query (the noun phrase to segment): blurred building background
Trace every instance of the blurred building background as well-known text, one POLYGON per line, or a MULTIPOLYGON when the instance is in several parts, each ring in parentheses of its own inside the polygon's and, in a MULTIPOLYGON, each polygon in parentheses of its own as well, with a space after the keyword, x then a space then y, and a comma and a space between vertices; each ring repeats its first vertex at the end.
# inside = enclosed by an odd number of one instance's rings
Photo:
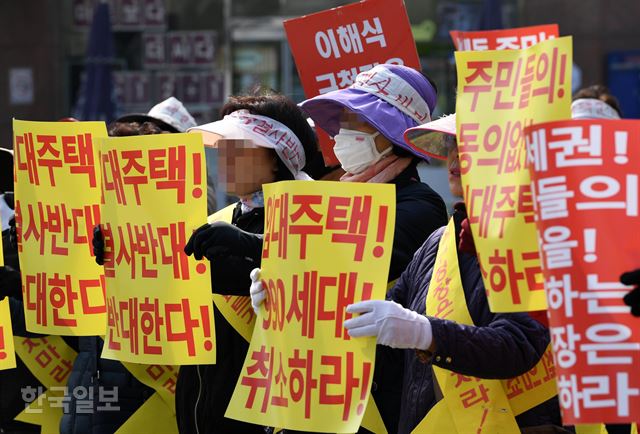
MULTIPOLYGON (((261 82, 300 101, 304 96, 282 27, 282 20, 350 3, 346 1, 331 0, 29 0, 25 1, 3 1, 0 5, 0 109, 0 146, 11 147, 11 119, 56 120, 76 113, 78 97, 87 63, 86 52, 94 9, 101 1, 109 4, 115 51, 114 58, 97 60, 113 65, 117 114, 147 111, 155 103, 173 94, 181 99, 199 122, 214 120, 226 96, 246 90, 261 82)), ((596 83, 607 83, 621 102, 625 117, 640 117, 640 0, 405 0, 424 71, 436 81, 440 90, 439 113, 453 111, 455 103, 455 68, 449 30, 474 30, 499 26, 504 28, 551 23, 559 24, 561 35, 574 35, 574 81, 584 86, 596 83)))

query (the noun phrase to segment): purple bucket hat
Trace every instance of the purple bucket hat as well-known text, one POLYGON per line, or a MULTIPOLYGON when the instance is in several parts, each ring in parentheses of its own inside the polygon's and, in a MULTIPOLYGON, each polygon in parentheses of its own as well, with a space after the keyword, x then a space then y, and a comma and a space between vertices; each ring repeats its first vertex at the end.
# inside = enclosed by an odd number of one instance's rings
POLYGON ((338 134, 340 127, 340 117, 344 107, 357 114, 371 125, 395 145, 400 147, 423 159, 428 159, 404 142, 404 131, 430 121, 437 99, 437 90, 422 74, 415 69, 400 65, 381 64, 368 71, 358 74, 353 85, 347 88, 334 91, 303 101, 300 105, 309 115, 315 123, 332 137, 338 134))

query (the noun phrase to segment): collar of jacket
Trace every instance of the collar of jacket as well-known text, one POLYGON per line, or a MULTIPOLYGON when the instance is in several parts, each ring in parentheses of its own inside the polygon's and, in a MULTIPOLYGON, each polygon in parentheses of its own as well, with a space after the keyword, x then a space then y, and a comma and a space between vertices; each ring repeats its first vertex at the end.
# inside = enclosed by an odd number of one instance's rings
POLYGON ((405 186, 416 182, 420 182, 420 178, 417 170, 417 166, 418 160, 414 159, 407 168, 402 171, 399 175, 390 182, 391 184, 395 184, 397 188, 401 188, 405 186))

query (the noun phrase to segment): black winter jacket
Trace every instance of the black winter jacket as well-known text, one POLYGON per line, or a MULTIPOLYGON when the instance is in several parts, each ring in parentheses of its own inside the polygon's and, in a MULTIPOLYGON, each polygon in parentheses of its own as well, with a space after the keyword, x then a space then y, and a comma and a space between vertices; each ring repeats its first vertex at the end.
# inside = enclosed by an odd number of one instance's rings
POLYGON ((69 411, 64 413, 60 425, 60 434, 107 434, 115 432, 118 428, 126 422, 155 391, 138 380, 118 361, 100 358, 104 341, 98 336, 84 336, 78 338, 79 344, 79 351, 68 380, 68 395, 64 397, 69 400, 69 411), (93 391, 93 412, 77 411, 77 399, 72 393, 74 389, 84 387, 78 390, 93 391), (99 401, 99 392, 100 388, 110 393, 116 386, 118 400, 110 405, 120 408, 116 411, 100 411, 96 408, 105 404, 99 401))
MULTIPOLYGON (((181 366, 179 373, 176 391, 176 412, 179 431, 184 434, 227 433, 240 433, 245 434, 264 433, 264 427, 225 418, 224 414, 230 401, 238 379, 248 350, 248 343, 231 325, 214 305, 214 318, 218 351, 216 365, 181 366)), ((215 294, 249 296, 249 289, 251 282, 249 276, 251 269, 260 266, 245 258, 232 258, 211 262, 212 290, 215 294)), ((264 208, 258 208, 242 215, 239 203, 234 210, 232 224, 250 233, 262 234, 264 226, 264 208)))

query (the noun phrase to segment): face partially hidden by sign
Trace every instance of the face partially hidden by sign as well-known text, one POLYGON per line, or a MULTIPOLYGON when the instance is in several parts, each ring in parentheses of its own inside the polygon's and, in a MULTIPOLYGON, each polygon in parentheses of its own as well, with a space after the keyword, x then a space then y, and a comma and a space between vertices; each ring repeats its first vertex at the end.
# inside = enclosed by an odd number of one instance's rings
POLYGON ((271 149, 258 146, 249 140, 228 139, 220 138, 216 144, 219 151, 218 166, 218 172, 219 182, 224 185, 228 193, 240 197, 247 196, 262 189, 262 184, 276 182, 277 162, 277 154, 271 149))
POLYGON ((460 164, 456 137, 451 135, 445 135, 445 142, 447 146, 448 153, 447 154, 447 161, 448 173, 449 187, 452 194, 457 197, 462 197, 463 195, 461 180, 460 164))

